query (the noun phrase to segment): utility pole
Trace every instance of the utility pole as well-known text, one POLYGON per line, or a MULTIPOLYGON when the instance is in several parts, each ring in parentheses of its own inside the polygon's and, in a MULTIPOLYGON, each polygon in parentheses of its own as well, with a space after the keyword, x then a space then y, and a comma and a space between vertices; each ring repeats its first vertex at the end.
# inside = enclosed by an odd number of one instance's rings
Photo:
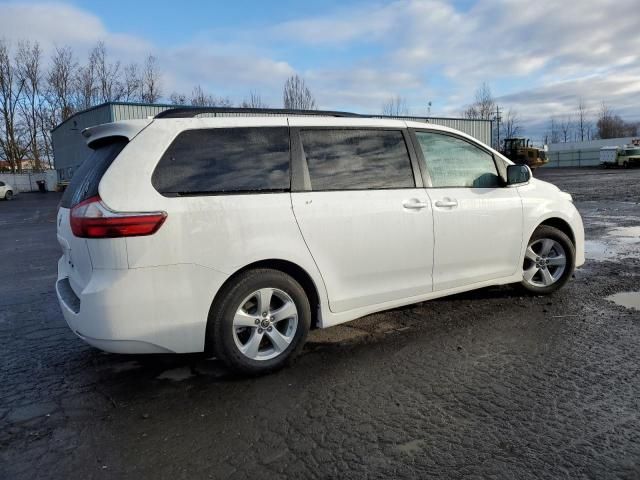
POLYGON ((499 105, 496 105, 496 116, 495 116, 497 132, 497 144, 496 149, 500 151, 500 121, 501 123, 500 109, 499 105))

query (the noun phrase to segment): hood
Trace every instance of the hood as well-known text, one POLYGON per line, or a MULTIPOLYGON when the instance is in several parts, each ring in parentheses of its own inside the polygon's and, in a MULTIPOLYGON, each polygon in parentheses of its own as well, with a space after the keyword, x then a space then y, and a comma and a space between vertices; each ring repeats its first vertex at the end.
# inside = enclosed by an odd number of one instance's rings
POLYGON ((536 178, 531 178, 530 183, 535 187, 537 191, 549 196, 557 196, 566 197, 566 200, 573 201, 572 196, 568 193, 560 190, 560 188, 553 184, 536 178))

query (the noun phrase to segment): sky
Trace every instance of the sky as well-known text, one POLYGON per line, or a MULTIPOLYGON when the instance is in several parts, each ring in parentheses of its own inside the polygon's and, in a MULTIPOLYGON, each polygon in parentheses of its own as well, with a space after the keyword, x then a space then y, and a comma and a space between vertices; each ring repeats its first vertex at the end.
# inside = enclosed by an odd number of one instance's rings
POLYGON ((37 2, 0 0, 0 36, 14 43, 22 39, 38 40, 47 56, 56 46, 70 45, 82 62, 96 41, 105 41, 110 58, 141 63, 148 53, 157 56, 162 74, 161 90, 166 98, 174 91, 189 94, 196 84, 216 96, 227 96, 237 103, 254 90, 272 107, 282 106, 282 86, 286 78, 296 73, 303 77, 317 100, 318 108, 381 114, 382 106, 392 95, 404 97, 411 115, 427 115, 430 101, 432 116, 458 116, 473 99, 476 88, 486 81, 502 108, 515 110, 529 136, 540 139, 552 115, 560 117, 573 114, 581 97, 595 116, 603 100, 626 120, 640 121, 640 10, 638 0, 507 0, 283 1, 228 0, 224 1, 81 1, 37 2))

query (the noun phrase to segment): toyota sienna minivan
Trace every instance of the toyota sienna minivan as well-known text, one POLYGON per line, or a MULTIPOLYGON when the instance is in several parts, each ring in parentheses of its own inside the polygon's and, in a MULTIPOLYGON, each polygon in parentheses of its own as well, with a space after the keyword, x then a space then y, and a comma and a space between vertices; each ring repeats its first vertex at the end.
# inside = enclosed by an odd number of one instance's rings
POLYGON ((501 154, 462 132, 428 123, 327 112, 271 111, 232 111, 183 108, 165 111, 152 119, 115 122, 90 128, 82 132, 92 152, 79 168, 64 195, 57 216, 57 237, 62 249, 55 289, 66 320, 75 334, 97 348, 116 353, 211 352, 232 369, 247 374, 275 370, 301 350, 310 329, 330 327, 375 312, 492 285, 517 284, 537 295, 552 293, 564 285, 584 259, 584 226, 569 194, 532 177, 528 166, 513 164, 501 154))

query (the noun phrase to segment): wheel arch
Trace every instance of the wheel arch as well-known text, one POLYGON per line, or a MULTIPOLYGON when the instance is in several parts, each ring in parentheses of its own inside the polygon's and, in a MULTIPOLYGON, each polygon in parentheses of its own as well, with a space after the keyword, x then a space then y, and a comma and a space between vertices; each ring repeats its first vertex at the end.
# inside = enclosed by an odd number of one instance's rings
MULTIPOLYGON (((316 285, 310 274, 303 268, 291 261, 273 258, 256 261, 244 266, 236 271, 228 277, 218 290, 211 303, 210 312, 218 300, 229 284, 233 282, 237 276, 249 270, 267 268, 281 271, 293 277, 302 287, 307 295, 311 308, 311 330, 319 328, 321 319, 320 314, 320 294, 316 285)), ((209 345, 209 337, 208 333, 205 337, 205 351, 212 352, 212 345, 209 345)), ((209 329, 209 325, 207 325, 207 332, 209 329)))
POLYGON ((567 235, 575 247, 576 243, 576 239, 575 234, 570 224, 565 220, 559 217, 553 216, 555 217, 550 217, 540 222, 536 228, 543 225, 553 227, 561 231, 567 235))

